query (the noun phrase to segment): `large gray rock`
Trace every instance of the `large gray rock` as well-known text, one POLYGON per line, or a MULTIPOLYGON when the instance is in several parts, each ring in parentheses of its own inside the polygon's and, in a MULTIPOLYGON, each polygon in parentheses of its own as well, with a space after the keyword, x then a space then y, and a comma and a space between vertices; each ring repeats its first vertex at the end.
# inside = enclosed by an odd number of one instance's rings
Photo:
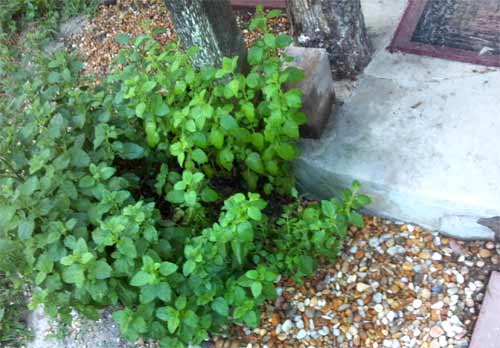
POLYGON ((305 138, 319 138, 321 135, 334 108, 335 96, 331 70, 327 50, 320 48, 290 47, 285 52, 296 59, 288 66, 294 66, 304 70, 305 76, 304 80, 296 84, 290 84, 287 88, 298 88, 304 93, 303 102, 303 112, 307 115, 308 119, 307 124, 301 127, 301 136, 305 138))

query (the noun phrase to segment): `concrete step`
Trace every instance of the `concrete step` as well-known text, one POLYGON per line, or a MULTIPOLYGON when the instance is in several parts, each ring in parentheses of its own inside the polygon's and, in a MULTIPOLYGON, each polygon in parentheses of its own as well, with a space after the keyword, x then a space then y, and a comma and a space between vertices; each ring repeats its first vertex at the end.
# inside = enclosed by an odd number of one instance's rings
POLYGON ((364 192, 372 197, 373 203, 368 209, 368 213, 417 224, 462 239, 495 239, 494 218, 500 216, 500 80, 500 71, 484 67, 415 55, 391 54, 386 50, 406 5, 406 0, 386 0, 380 1, 362 0, 369 33, 375 48, 372 62, 352 85, 347 85, 348 93, 337 90, 348 82, 336 82, 336 93, 343 103, 332 117, 320 140, 302 140, 302 156, 294 164, 300 190, 318 198, 325 198, 337 193, 357 179, 363 184, 364 192))
POLYGON ((478 321, 477 321, 469 348, 496 348, 500 347, 500 273, 494 272, 491 276, 482 306, 478 321))

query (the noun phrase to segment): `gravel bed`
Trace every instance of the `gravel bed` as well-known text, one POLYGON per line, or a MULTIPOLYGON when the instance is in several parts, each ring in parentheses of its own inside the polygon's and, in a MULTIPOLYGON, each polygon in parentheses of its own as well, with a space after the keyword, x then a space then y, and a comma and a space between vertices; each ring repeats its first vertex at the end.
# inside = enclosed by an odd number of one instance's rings
MULTIPOLYGON (((493 242, 463 242, 443 237, 412 225, 398 224, 372 217, 366 217, 367 226, 360 230, 352 229, 343 252, 335 265, 323 265, 313 279, 300 286, 285 280, 279 289, 280 296, 275 303, 266 306, 261 327, 253 330, 239 328, 236 333, 247 348, 268 347, 291 347, 312 348, 333 347, 394 348, 403 347, 436 348, 441 347, 452 348, 467 347, 478 314, 490 273, 500 269, 500 245, 493 242)), ((217 341, 215 347, 221 347, 228 342, 217 341)))
MULTIPOLYGON (((162 0, 139 1, 135 0, 123 0, 112 6, 102 6, 98 9, 95 17, 90 20, 81 34, 75 35, 68 39, 66 45, 82 54, 85 61, 85 70, 100 75, 108 73, 112 62, 122 47, 115 39, 118 34, 126 33, 133 37, 143 34, 150 34, 161 43, 177 40, 174 28, 167 10, 162 0)), ((250 21, 255 11, 246 9, 237 9, 235 13, 238 24, 243 33, 245 41, 249 45, 257 39, 260 35, 247 30, 250 21)), ((269 29, 278 34, 288 33, 289 27, 287 16, 285 15, 269 20, 269 29)))

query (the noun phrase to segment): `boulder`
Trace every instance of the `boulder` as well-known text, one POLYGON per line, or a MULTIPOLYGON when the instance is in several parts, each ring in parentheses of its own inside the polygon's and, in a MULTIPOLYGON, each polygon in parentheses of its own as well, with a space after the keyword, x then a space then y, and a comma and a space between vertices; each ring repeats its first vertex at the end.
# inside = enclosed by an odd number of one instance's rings
POLYGON ((322 48, 309 48, 292 46, 286 50, 286 54, 296 59, 286 66, 294 66, 303 70, 305 74, 305 79, 299 83, 287 85, 287 88, 298 88, 304 93, 303 102, 303 111, 308 118, 308 122, 301 127, 301 136, 305 138, 320 138, 320 137, 333 110, 335 105, 335 93, 333 87, 333 80, 327 50, 322 48))

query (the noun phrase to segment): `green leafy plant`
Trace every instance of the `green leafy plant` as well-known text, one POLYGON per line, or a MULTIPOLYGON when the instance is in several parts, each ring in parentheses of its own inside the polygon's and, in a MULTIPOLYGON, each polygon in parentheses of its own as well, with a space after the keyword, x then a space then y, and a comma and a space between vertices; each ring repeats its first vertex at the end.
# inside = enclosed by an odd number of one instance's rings
POLYGON ((113 305, 121 308, 112 314, 125 336, 132 342, 140 337, 157 339, 163 347, 182 347, 205 340, 212 334, 223 333, 233 322, 255 327, 260 319, 259 306, 276 296, 274 286, 280 275, 293 276, 298 280, 312 273, 318 260, 336 258, 349 224, 362 225, 362 217, 352 210, 369 203, 369 199, 359 194, 358 183, 340 199, 308 204, 298 201, 284 208, 283 214, 270 214, 266 200, 276 197, 293 202, 294 182, 288 163, 297 156, 298 127, 304 121, 299 90, 285 90, 284 84, 302 78, 300 70, 282 67, 287 58, 278 52, 291 42, 288 36, 275 36, 266 31, 267 18, 260 9, 250 28, 264 31, 264 36, 248 51, 249 72, 236 73, 237 59, 225 59, 222 67, 193 68, 190 62, 193 51, 183 52, 174 43, 163 48, 145 35, 132 40, 122 36, 118 39, 126 48, 115 71, 101 84, 80 75, 81 63, 62 51, 51 57, 38 56, 28 72, 21 67, 9 66, 13 78, 3 82, 8 97, 0 101, 0 238, 0 260, 17 246, 17 257, 11 264, 35 289, 32 306, 43 304, 47 313, 69 322, 71 310, 76 309, 90 318, 98 318, 100 309, 113 305))

